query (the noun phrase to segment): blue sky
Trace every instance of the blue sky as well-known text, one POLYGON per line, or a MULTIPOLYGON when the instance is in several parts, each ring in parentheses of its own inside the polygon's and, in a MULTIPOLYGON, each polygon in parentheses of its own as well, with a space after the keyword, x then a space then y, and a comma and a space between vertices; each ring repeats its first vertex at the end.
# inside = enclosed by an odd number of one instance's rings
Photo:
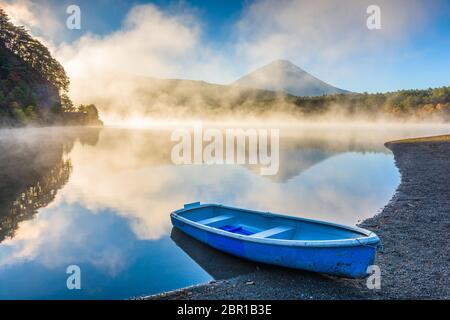
MULTIPOLYGON (((51 35, 49 40, 57 46, 74 44, 80 39, 89 35, 98 39, 110 38, 124 30, 124 20, 129 16, 132 9, 139 5, 153 4, 156 11, 160 12, 164 20, 174 17, 179 27, 189 29, 192 45, 183 42, 186 38, 172 40, 184 44, 180 52, 172 57, 173 48, 165 48, 164 55, 153 61, 153 65, 160 65, 160 68, 143 68, 140 75, 185 78, 221 83, 229 83, 250 71, 277 58, 287 59, 319 78, 336 86, 358 92, 381 92, 406 89, 450 86, 450 0, 400 0, 396 1, 380 0, 308 1, 296 0, 187 0, 183 1, 107 0, 47 0, 42 3, 51 8, 52 18, 63 26, 67 17, 65 10, 69 4, 78 4, 82 11, 82 30, 67 30, 51 35), (367 16, 365 9, 371 3, 378 3, 381 8, 382 30, 369 30, 364 26, 367 16), (187 16, 191 17, 194 22, 184 22, 187 16)), ((164 34, 161 24, 145 25, 148 34, 159 33, 164 34)), ((131 60, 143 59, 145 64, 145 51, 131 60)), ((105 43, 94 43, 89 45, 105 47, 105 43)), ((133 74, 134 65, 126 68, 133 74)), ((36 34, 46 32, 42 27, 36 34)), ((3 0, 14 4, 15 0, 3 0)), ((79 61, 71 65, 80 65, 79 61)))
POLYGON ((175 7, 184 6, 199 16, 207 31, 207 36, 210 41, 219 43, 226 40, 230 25, 237 21, 243 8, 252 1, 246 0, 194 0, 184 1, 162 0, 114 0, 112 5, 112 0, 47 0, 55 9, 55 14, 63 23, 67 16, 64 14, 67 6, 74 4, 78 4, 82 10, 83 18, 83 26, 82 30, 78 32, 74 31, 66 34, 69 40, 73 40, 84 34, 89 32, 104 35, 114 31, 120 28, 122 23, 130 9, 137 5, 153 4, 162 9, 169 11, 175 7))

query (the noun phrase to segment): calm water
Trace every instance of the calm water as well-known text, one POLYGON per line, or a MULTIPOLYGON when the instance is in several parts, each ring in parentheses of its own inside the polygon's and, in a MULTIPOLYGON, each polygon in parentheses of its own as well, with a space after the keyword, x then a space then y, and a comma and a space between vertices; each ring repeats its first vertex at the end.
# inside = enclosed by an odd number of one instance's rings
POLYGON ((169 129, 146 129, 139 130, 112 128, 0 130, 0 299, 59 298, 64 299, 83 298, 122 299, 140 295, 156 293, 251 271, 255 266, 207 248, 171 229, 169 212, 195 201, 219 203, 326 220, 353 225, 379 211, 391 198, 400 180, 391 152, 382 145, 387 140, 448 132, 448 128, 387 128, 380 129, 308 127, 304 129, 282 129, 280 144, 280 171, 276 176, 262 177, 256 168, 239 165, 204 165, 174 166, 170 158, 172 145, 169 129), (73 264, 80 266, 82 273, 82 291, 69 291, 66 286, 66 267, 73 264))

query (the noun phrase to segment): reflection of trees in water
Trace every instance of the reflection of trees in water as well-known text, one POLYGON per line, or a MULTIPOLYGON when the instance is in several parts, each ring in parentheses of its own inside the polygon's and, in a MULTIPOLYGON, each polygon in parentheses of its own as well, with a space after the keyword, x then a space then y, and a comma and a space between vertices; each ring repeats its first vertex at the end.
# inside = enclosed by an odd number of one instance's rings
POLYGON ((38 209, 45 207, 54 200, 58 190, 62 188, 69 179, 72 168, 70 160, 66 160, 58 164, 47 174, 38 180, 36 184, 28 187, 12 202, 9 208, 5 208, 7 212, 4 217, 3 213, 0 217, 0 242, 7 238, 13 238, 20 222, 27 220, 33 219, 38 209))
POLYGON ((48 128, 46 129, 33 129, 5 130, 0 133, 0 243, 6 238, 14 236, 20 222, 34 218, 38 209, 45 207, 53 201, 57 193, 67 182, 72 170, 70 159, 66 159, 68 154, 72 149, 77 140, 82 144, 95 145, 98 141, 100 129, 94 128, 66 128, 60 129, 48 128))

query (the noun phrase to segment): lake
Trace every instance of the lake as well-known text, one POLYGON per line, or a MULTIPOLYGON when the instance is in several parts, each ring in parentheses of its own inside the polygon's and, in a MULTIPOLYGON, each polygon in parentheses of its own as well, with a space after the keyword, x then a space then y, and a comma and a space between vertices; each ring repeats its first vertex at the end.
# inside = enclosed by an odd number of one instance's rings
POLYGON ((136 296, 158 293, 252 271, 255 265, 212 250, 172 229, 169 213, 191 202, 216 203, 324 220, 353 225, 379 212, 391 198, 401 180, 391 152, 383 146, 386 141, 403 138, 448 133, 449 126, 387 126, 306 125, 280 129, 279 172, 272 176, 262 176, 254 165, 174 165, 170 158, 174 143, 170 139, 172 129, 166 127, 133 129, 127 128, 52 128, 0 130, 0 299, 124 299, 136 296), (81 270, 81 290, 67 290, 68 265, 78 265, 81 270), (210 261, 220 261, 221 269, 210 261))

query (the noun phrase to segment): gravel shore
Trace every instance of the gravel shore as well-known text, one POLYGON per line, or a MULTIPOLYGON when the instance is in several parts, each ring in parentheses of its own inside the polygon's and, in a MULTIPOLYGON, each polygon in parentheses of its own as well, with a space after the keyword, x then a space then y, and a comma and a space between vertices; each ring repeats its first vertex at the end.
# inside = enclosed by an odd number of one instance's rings
MULTIPOLYGON (((396 164, 401 174, 401 183, 392 199, 378 215, 363 222, 360 227, 375 231, 383 242, 385 251, 378 253, 376 264, 382 269, 381 289, 367 289, 366 279, 342 279, 316 274, 250 263, 217 252, 193 240, 197 249, 191 251, 194 258, 201 259, 201 250, 209 250, 210 258, 202 264, 207 266, 207 271, 217 279, 223 279, 206 284, 148 297, 144 299, 231 299, 235 300, 252 299, 450 299, 450 135, 444 136, 390 142, 385 145, 394 152, 396 164), (231 265, 235 270, 227 271, 231 265)), ((175 233, 174 238, 178 238, 181 244, 183 235, 175 233)))

